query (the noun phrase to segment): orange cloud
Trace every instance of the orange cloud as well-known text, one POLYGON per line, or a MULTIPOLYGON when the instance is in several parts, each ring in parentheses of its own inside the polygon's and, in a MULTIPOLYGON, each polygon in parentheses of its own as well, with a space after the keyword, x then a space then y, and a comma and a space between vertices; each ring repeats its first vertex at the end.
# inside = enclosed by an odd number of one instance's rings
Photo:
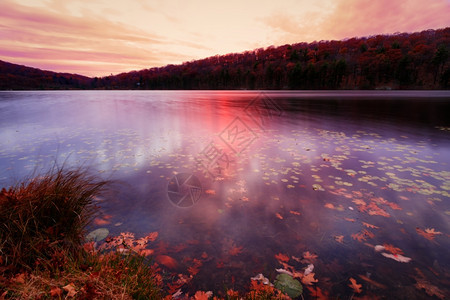
POLYGON ((77 72, 81 70, 83 75, 98 76, 103 76, 112 72, 115 73, 164 65, 171 61, 179 62, 190 59, 181 53, 168 50, 160 51, 170 45, 177 43, 188 48, 204 49, 204 46, 191 42, 169 40, 164 36, 148 32, 130 25, 112 21, 100 16, 92 14, 77 16, 63 14, 58 11, 38 7, 32 8, 11 2, 7 0, 2 0, 0 7, 0 29, 2 33, 0 40, 0 59, 22 64, 58 71, 77 72), (105 75, 102 65, 113 66, 105 75))
POLYGON ((385 33, 421 31, 421 30, 443 28, 449 26, 450 6, 450 2, 446 0, 431 0, 427 1, 419 0, 344 0, 340 0, 337 4, 335 11, 319 25, 320 29, 319 34, 325 39, 341 39, 346 37, 363 36, 385 33))

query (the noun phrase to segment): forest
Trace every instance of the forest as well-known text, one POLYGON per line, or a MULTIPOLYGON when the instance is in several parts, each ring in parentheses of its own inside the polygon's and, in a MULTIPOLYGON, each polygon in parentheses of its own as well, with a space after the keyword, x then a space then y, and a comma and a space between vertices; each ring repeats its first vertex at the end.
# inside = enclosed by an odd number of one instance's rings
POLYGON ((267 47, 245 52, 214 56, 199 60, 129 72, 111 76, 90 78, 74 74, 58 73, 20 66, 0 61, 0 90, 45 89, 146 89, 153 90, 182 89, 186 90, 195 89, 213 90, 256 89, 270 90, 289 89, 448 89, 450 76, 449 52, 450 48, 450 27, 413 33, 400 33, 347 39, 339 41, 324 41, 267 47))

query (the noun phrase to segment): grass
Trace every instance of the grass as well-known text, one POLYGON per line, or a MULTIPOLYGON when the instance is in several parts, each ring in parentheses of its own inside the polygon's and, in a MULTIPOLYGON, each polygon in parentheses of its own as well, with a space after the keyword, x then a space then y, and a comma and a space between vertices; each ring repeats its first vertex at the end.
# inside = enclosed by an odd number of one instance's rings
POLYGON ((97 252, 84 241, 86 227, 92 220, 97 210, 95 199, 105 191, 109 182, 100 179, 82 168, 72 169, 55 167, 40 176, 35 176, 7 189, 3 188, 0 193, 0 299, 45 299, 53 297, 63 298, 69 296, 82 299, 160 299, 160 290, 157 272, 150 266, 144 262, 144 258, 135 254, 123 255, 115 252, 103 254, 97 252))

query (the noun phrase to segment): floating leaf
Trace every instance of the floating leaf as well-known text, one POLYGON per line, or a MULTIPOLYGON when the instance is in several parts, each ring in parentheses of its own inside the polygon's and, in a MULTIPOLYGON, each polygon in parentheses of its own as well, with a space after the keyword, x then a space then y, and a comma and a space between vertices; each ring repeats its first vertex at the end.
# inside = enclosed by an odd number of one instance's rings
POLYGON ((390 258, 399 262, 406 263, 410 262, 411 260, 411 258, 400 255, 395 255, 383 252, 382 255, 388 258, 390 258))
POLYGON ((343 243, 344 236, 343 235, 339 235, 334 237, 337 242, 342 243, 343 243))
POLYGON ((276 288, 284 293, 286 293, 289 297, 294 298, 295 298, 301 295, 303 291, 303 288, 300 282, 291 276, 287 274, 280 274, 276 277, 275 284, 275 288, 276 288))
POLYGON ((357 284, 356 280, 353 278, 348 279, 350 280, 351 284, 349 284, 349 288, 350 286, 354 291, 356 293, 361 293, 362 291, 362 286, 361 284, 357 284))
POLYGON ((279 261, 283 262, 287 262, 289 261, 289 257, 288 256, 281 253, 277 254, 276 253, 275 258, 279 261))
POLYGON ((308 285, 312 285, 313 283, 317 283, 318 281, 318 280, 314 278, 315 274, 316 273, 310 273, 302 277, 302 279, 301 279, 303 284, 308 285))
POLYGON ((98 242, 106 238, 109 234, 109 230, 106 228, 100 228, 91 232, 86 236, 86 240, 89 241, 93 241, 98 242))

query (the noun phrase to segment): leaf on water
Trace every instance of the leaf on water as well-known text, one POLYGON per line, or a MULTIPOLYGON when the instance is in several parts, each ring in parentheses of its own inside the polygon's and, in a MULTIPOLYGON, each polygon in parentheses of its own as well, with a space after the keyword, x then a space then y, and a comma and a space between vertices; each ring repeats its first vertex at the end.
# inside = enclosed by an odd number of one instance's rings
POLYGON ((281 268, 277 269, 275 269, 278 273, 287 274, 291 276, 293 276, 293 273, 285 269, 281 268))
POLYGON ((434 240, 435 236, 438 235, 442 234, 441 232, 437 231, 436 232, 434 228, 427 228, 424 230, 421 229, 417 227, 416 230, 418 234, 422 236, 431 241, 434 240))
POLYGON ((309 264, 305 270, 304 273, 305 276, 313 272, 314 268, 314 265, 313 264, 309 264))
POLYGON ((154 250, 150 249, 141 249, 143 250, 139 250, 139 254, 143 256, 148 256, 154 253, 154 250))
POLYGON ((399 262, 406 263, 410 262, 411 260, 411 258, 400 255, 395 255, 383 252, 382 255, 388 258, 390 258, 399 262))
POLYGON ((317 283, 318 281, 318 280, 314 278, 315 274, 316 273, 310 273, 306 275, 301 278, 302 283, 306 285, 313 285, 313 283, 317 283))
POLYGON ((161 264, 167 267, 172 269, 176 269, 178 265, 176 261, 176 260, 169 256, 165 255, 160 255, 156 256, 156 261, 161 264))
POLYGON ((357 220, 350 218, 344 218, 345 220, 350 222, 354 222, 357 220))
POLYGON ((284 262, 288 262, 289 261, 289 257, 287 255, 280 253, 278 254, 276 254, 275 257, 278 261, 284 262))
POLYGON ((330 203, 327 203, 323 206, 330 209, 335 209, 335 206, 334 205, 330 203))
POLYGON ((106 238, 109 234, 109 230, 106 228, 100 228, 91 232, 86 236, 86 240, 89 242, 90 241, 98 242, 106 238))
POLYGON ((243 248, 242 246, 238 247, 234 245, 232 245, 228 251, 228 254, 232 256, 235 256, 241 253, 243 248))
POLYGON ((260 273, 254 277, 251 277, 251 280, 257 281, 263 283, 265 285, 271 285, 269 279, 264 276, 264 275, 260 273))
POLYGON ((336 241, 343 244, 344 235, 343 237, 343 235, 339 235, 334 237, 336 241))
POLYGON ((442 232, 437 231, 436 232, 434 228, 427 228, 426 227, 425 232, 429 234, 438 235, 442 234, 442 232))
POLYGON ((375 245, 374 247, 375 251, 380 252, 385 250, 385 247, 381 245, 375 245))
POLYGON ((295 279, 291 276, 287 274, 278 274, 276 278, 274 286, 279 290, 286 294, 291 298, 295 298, 301 295, 303 291, 303 288, 299 281, 295 279))
POLYGON ((365 227, 375 229, 379 229, 379 227, 365 222, 362 222, 362 223, 365 227))
POLYGON ((276 217, 282 220, 284 219, 283 216, 282 216, 278 213, 276 213, 276 217))
POLYGON ((101 226, 105 225, 110 224, 110 221, 107 220, 102 218, 95 218, 93 222, 94 222, 95 225, 101 226))
POLYGON ((417 278, 415 278, 417 282, 416 281, 415 287, 419 290, 424 289, 427 294, 432 297, 435 296, 440 299, 446 299, 444 292, 443 292, 437 287, 433 285, 427 281, 423 279, 417 278))
POLYGON ((208 300, 211 296, 212 298, 213 292, 211 291, 205 292, 203 291, 197 291, 194 296, 194 299, 197 300, 208 300))
POLYGON ((294 215, 301 215, 301 213, 297 211, 291 210, 290 209, 290 213, 294 215))
POLYGON ((355 293, 361 293, 362 291, 362 286, 361 284, 357 284, 356 280, 353 278, 348 279, 350 280, 351 284, 349 284, 349 287, 351 287, 355 293))
POLYGON ((318 191, 325 191, 325 189, 319 184, 313 184, 312 186, 313 190, 318 191))
POLYGON ((397 204, 392 202, 388 202, 387 205, 391 207, 392 209, 397 210, 402 210, 402 208, 398 205, 397 204))
POLYGON ((318 287, 307 286, 307 288, 311 293, 315 300, 329 300, 330 298, 329 294, 327 291, 323 291, 318 287))
POLYGON ((308 262, 312 263, 316 260, 318 256, 309 252, 310 251, 307 251, 303 253, 303 258, 302 262, 308 262))
POLYGON ((146 236, 146 238, 147 240, 152 242, 155 241, 158 236, 158 232, 152 232, 146 236))
POLYGON ((404 254, 402 250, 399 248, 392 246, 394 245, 388 244, 383 244, 384 248, 387 252, 389 252, 394 255, 395 255, 402 254, 400 255, 404 254))

